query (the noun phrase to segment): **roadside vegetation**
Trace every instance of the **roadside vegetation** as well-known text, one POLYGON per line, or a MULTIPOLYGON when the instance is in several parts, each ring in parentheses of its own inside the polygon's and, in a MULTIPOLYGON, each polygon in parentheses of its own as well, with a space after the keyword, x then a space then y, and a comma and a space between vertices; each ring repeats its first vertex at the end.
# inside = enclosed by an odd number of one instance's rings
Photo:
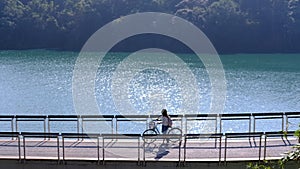
POLYGON ((294 161, 297 163, 297 167, 300 168, 300 131, 300 123, 299 125, 299 129, 295 131, 295 136, 298 140, 298 144, 294 146, 293 145, 293 149, 285 154, 285 156, 281 159, 277 161, 265 161, 262 163, 250 163, 248 164, 247 169, 285 169, 285 167, 286 163, 290 161, 294 161))

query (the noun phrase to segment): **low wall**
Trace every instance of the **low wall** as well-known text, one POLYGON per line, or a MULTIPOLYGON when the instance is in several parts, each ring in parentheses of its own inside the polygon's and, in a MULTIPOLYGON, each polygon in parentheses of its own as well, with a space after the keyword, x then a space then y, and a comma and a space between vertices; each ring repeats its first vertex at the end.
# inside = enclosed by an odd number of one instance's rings
MULTIPOLYGON (((189 162, 184 166, 180 166, 178 167, 176 162, 164 162, 160 161, 152 162, 147 162, 145 166, 139 165, 135 162, 126 161, 115 161, 117 162, 112 161, 106 162, 106 165, 100 165, 94 162, 86 161, 67 161, 66 164, 59 164, 55 161, 47 160, 34 160, 26 161, 25 163, 21 163, 17 160, 5 160, 1 159, 0 162, 0 169, 121 169, 173 169, 175 168, 194 169, 247 169, 246 165, 250 162, 244 161, 232 162, 228 162, 226 166, 222 163, 219 167, 219 164, 215 162, 189 162)), ((286 169, 296 169, 300 167, 300 165, 293 162, 291 162, 286 165, 286 169)))

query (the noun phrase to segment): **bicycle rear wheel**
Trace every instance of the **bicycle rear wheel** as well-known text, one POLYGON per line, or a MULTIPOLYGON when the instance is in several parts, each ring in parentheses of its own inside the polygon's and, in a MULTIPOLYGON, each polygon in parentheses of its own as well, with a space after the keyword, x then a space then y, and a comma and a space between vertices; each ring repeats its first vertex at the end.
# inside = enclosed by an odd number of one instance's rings
POLYGON ((178 135, 178 138, 177 136, 169 139, 169 141, 174 142, 172 143, 177 142, 181 139, 182 136, 182 132, 181 129, 177 128, 171 128, 168 133, 168 134, 173 135, 178 135))
POLYGON ((142 135, 143 140, 147 143, 151 143, 155 141, 156 140, 155 136, 157 136, 157 132, 155 130, 151 129, 148 129, 144 131, 142 135))

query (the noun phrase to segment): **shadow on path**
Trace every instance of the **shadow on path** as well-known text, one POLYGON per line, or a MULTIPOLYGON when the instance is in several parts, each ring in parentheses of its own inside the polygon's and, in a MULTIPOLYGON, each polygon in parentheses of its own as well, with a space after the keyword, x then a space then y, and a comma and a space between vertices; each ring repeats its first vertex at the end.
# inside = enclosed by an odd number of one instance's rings
POLYGON ((168 146, 168 144, 163 144, 165 143, 161 144, 157 153, 155 159, 158 160, 169 154, 169 151, 167 150, 168 146))

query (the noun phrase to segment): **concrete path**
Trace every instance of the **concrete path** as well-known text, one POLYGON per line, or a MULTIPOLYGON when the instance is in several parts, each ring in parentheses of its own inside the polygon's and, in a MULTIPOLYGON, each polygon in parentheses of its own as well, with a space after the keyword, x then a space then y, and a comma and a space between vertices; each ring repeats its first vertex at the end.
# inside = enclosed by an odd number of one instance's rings
MULTIPOLYGON (((97 140, 89 139, 80 140, 74 139, 66 139, 64 145, 64 149, 62 146, 62 140, 59 141, 59 150, 57 147, 57 143, 56 139, 47 140, 34 138, 35 139, 26 139, 25 153, 26 159, 52 159, 57 160, 59 155, 60 160, 66 159, 67 160, 99 160, 110 160, 143 161, 144 156, 146 161, 179 161, 179 154, 182 162, 186 153, 186 157, 186 161, 219 161, 219 154, 220 150, 218 140, 216 145, 214 139, 206 140, 188 140, 185 154, 182 142, 180 151, 178 143, 170 144, 163 143, 162 140, 158 140, 153 143, 143 145, 142 139, 140 143, 136 140, 125 139, 115 140, 107 140, 103 143, 101 138, 99 144, 99 152, 97 146, 97 140)), ((228 139, 226 155, 227 156, 226 161, 245 160, 257 160, 259 155, 259 139, 252 140, 228 139)), ((292 149, 292 146, 296 144, 298 141, 291 137, 287 140, 277 139, 271 138, 267 140, 266 155, 266 159, 275 158, 280 158, 282 154, 292 149)), ((0 138, 0 158, 5 159, 19 159, 19 150, 18 141, 8 138, 6 139, 0 138)), ((221 161, 223 161, 225 156, 225 147, 224 140, 222 140, 221 153, 221 161)), ((24 159, 24 150, 23 141, 21 140, 20 154, 22 159, 24 159)), ((262 160, 264 156, 264 139, 262 139, 261 156, 262 160)))

